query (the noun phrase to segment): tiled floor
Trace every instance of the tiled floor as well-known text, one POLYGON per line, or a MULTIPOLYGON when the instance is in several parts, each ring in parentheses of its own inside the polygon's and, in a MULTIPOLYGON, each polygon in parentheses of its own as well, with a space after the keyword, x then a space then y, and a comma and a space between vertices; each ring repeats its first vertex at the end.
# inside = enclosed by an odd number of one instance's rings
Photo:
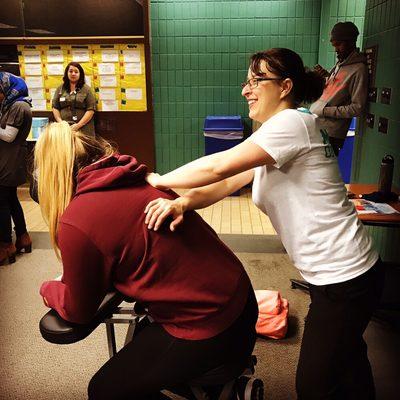
POLYGON ((197 211, 213 228, 217 233, 230 234, 276 234, 268 217, 259 211, 252 202, 250 189, 243 189, 240 196, 230 196, 215 204, 202 210, 197 211))
MULTIPOLYGON (((243 189, 240 196, 231 196, 207 208, 198 211, 205 221, 210 224, 217 233, 228 234, 263 234, 272 235, 276 234, 268 218, 256 208, 251 199, 251 193, 250 189, 243 189)), ((29 232, 42 232, 49 231, 41 215, 39 206, 30 199, 27 187, 21 187, 18 192, 25 215, 29 232)))

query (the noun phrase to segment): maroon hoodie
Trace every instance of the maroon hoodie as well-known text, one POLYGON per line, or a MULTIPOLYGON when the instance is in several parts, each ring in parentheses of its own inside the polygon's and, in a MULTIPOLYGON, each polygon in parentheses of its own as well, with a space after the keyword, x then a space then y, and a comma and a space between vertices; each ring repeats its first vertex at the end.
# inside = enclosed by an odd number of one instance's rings
POLYGON ((45 297, 50 307, 55 309, 65 320, 78 323, 86 323, 93 317, 104 296, 112 287, 147 306, 150 315, 175 337, 194 340, 209 338, 219 333, 231 325, 244 308, 250 283, 241 263, 236 257, 219 239, 211 227, 204 222, 196 212, 186 212, 184 221, 175 232, 170 232, 167 224, 157 231, 148 230, 144 222, 145 217, 144 210, 148 202, 159 197, 170 198, 177 197, 173 192, 163 192, 152 187, 145 182, 146 167, 137 163, 136 158, 117 154, 86 167, 79 173, 76 194, 62 216, 58 229, 58 239, 63 265, 63 277, 61 281, 49 281, 42 284, 40 294, 45 297))

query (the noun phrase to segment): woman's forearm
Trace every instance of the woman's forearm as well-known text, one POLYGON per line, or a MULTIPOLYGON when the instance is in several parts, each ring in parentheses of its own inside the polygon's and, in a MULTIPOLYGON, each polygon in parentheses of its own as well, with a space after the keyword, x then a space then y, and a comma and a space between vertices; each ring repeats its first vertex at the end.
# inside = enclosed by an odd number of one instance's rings
POLYGON ((54 118, 56 122, 62 122, 62 120, 61 115, 59 110, 55 108, 52 109, 52 110, 54 118))
POLYGON ((90 110, 86 111, 82 118, 81 117, 80 121, 76 124, 79 130, 81 128, 84 126, 93 118, 94 112, 93 110, 90 110))
POLYGON ((158 178, 157 182, 157 186, 164 188, 193 188, 205 186, 219 181, 225 178, 218 170, 218 166, 220 163, 221 153, 217 153, 197 159, 170 172, 158 178))
POLYGON ((244 142, 228 150, 203 157, 193 161, 177 169, 162 176, 149 177, 148 182, 152 185, 160 189, 169 188, 193 188, 205 186, 239 174, 261 165, 273 164, 275 160, 259 146, 249 141, 244 142))
POLYGON ((205 208, 221 200, 227 196, 240 189, 247 184, 251 182, 254 176, 254 170, 249 170, 223 180, 203 187, 191 189, 179 198, 177 199, 181 204, 184 211, 205 208))
POLYGON ((149 229, 153 229, 157 231, 167 218, 171 217, 172 221, 169 225, 171 231, 175 231, 176 227, 183 222, 185 211, 200 209, 215 203, 232 193, 236 191, 252 180, 254 175, 253 170, 249 170, 234 176, 204 187, 193 189, 176 199, 172 200, 161 198, 156 199, 148 203, 145 209, 146 216, 145 223, 149 229))

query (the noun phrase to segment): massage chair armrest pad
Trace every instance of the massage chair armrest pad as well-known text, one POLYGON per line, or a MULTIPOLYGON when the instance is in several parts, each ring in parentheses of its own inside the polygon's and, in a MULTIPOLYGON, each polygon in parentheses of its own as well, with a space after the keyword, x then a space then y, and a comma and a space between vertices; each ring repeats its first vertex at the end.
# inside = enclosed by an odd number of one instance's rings
POLYGON ((39 325, 42 336, 46 341, 57 344, 72 344, 85 338, 93 332, 105 319, 110 317, 117 309, 117 308, 124 299, 123 295, 118 292, 111 292, 106 295, 92 320, 86 324, 78 324, 69 322, 65 320, 53 309, 47 312, 41 319, 39 325))

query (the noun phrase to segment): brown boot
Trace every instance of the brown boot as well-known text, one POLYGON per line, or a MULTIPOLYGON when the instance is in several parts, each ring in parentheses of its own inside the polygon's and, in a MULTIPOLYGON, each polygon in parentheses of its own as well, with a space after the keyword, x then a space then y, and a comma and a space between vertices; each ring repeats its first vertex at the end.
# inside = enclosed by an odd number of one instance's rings
POLYGON ((0 266, 5 264, 5 261, 8 259, 9 264, 14 263, 15 263, 16 259, 15 260, 16 252, 16 248, 13 243, 0 242, 0 266))
POLYGON ((16 249, 17 253, 21 253, 23 249, 25 253, 31 253, 32 249, 32 241, 28 233, 26 231, 25 233, 18 237, 17 238, 15 244, 16 249))

